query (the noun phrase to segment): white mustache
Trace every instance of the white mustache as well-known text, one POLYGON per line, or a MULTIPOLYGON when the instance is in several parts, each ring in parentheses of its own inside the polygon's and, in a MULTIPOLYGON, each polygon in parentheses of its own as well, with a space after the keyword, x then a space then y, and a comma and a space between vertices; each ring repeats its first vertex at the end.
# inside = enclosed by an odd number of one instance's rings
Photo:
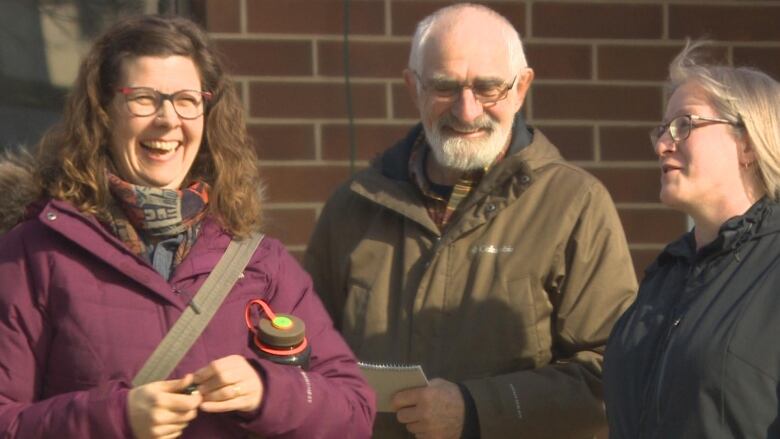
POLYGON ((437 123, 437 128, 440 130, 445 127, 452 127, 454 130, 467 132, 482 129, 486 129, 491 132, 495 129, 496 122, 486 115, 482 115, 471 123, 465 124, 454 116, 450 114, 446 114, 439 119, 437 123))

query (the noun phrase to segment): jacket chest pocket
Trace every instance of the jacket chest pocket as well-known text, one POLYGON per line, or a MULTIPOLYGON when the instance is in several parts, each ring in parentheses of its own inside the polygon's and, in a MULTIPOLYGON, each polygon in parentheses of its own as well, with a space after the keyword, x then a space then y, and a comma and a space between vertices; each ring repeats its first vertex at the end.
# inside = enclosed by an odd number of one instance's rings
POLYGON ((778 343, 777 336, 780 332, 780 322, 777 318, 776 313, 780 304, 768 304, 760 300, 752 303, 740 317, 734 326, 734 333, 728 344, 727 355, 734 356, 746 367, 753 368, 757 372, 776 383, 780 378, 780 343, 778 343))

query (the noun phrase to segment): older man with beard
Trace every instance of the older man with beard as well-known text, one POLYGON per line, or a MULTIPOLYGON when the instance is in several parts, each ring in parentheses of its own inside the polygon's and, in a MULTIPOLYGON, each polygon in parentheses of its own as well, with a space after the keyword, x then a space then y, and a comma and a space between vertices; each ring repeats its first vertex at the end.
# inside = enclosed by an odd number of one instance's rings
POLYGON ((421 364, 431 380, 430 386, 397 392, 392 399, 394 411, 378 418, 373 437, 457 438, 461 437, 588 438, 605 426, 601 384, 602 350, 613 323, 634 298, 636 281, 622 228, 609 194, 595 178, 565 161, 542 132, 527 126, 519 112, 534 76, 525 59, 519 35, 505 18, 483 5, 457 4, 438 10, 418 25, 404 79, 422 119, 403 139, 336 191, 324 208, 304 260, 325 305, 356 355, 365 362, 421 364))

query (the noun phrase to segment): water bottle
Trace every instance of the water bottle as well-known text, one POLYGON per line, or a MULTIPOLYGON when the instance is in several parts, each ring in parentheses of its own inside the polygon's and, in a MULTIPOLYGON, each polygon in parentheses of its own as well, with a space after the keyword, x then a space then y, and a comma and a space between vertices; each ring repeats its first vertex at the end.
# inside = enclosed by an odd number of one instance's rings
POLYGON ((246 311, 247 325, 254 334, 254 342, 260 356, 279 364, 297 366, 305 370, 309 367, 311 348, 305 335, 305 323, 299 318, 290 314, 274 313, 263 300, 251 300, 247 305, 246 311), (259 305, 265 313, 265 317, 261 317, 257 326, 253 325, 250 318, 250 310, 255 305, 259 305))

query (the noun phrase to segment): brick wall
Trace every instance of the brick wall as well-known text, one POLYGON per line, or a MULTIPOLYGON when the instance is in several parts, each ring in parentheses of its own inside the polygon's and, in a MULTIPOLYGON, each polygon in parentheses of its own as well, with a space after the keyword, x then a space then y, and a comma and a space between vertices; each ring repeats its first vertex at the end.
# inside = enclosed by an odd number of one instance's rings
MULTIPOLYGON (((536 78, 524 108, 530 123, 544 130, 559 147, 566 158, 588 169, 604 182, 617 203, 639 274, 659 250, 687 228, 684 215, 665 208, 658 202, 659 176, 646 132, 661 119, 664 106, 662 86, 668 63, 687 37, 707 36, 716 41, 719 55, 730 62, 756 66, 779 78, 780 70, 780 2, 739 0, 569 0, 494 0, 486 3, 512 20, 524 39, 530 66, 536 70, 536 78)), ((249 114, 249 128, 258 148, 268 185, 268 232, 282 239, 295 254, 302 254, 324 199, 350 174, 350 155, 343 54, 344 0, 205 0, 204 24, 229 60, 229 70, 238 83, 249 114)), ((400 77, 406 63, 411 34, 417 21, 449 1, 393 0, 351 0, 350 53, 351 91, 354 116, 358 168, 405 133, 417 118, 400 77)))

